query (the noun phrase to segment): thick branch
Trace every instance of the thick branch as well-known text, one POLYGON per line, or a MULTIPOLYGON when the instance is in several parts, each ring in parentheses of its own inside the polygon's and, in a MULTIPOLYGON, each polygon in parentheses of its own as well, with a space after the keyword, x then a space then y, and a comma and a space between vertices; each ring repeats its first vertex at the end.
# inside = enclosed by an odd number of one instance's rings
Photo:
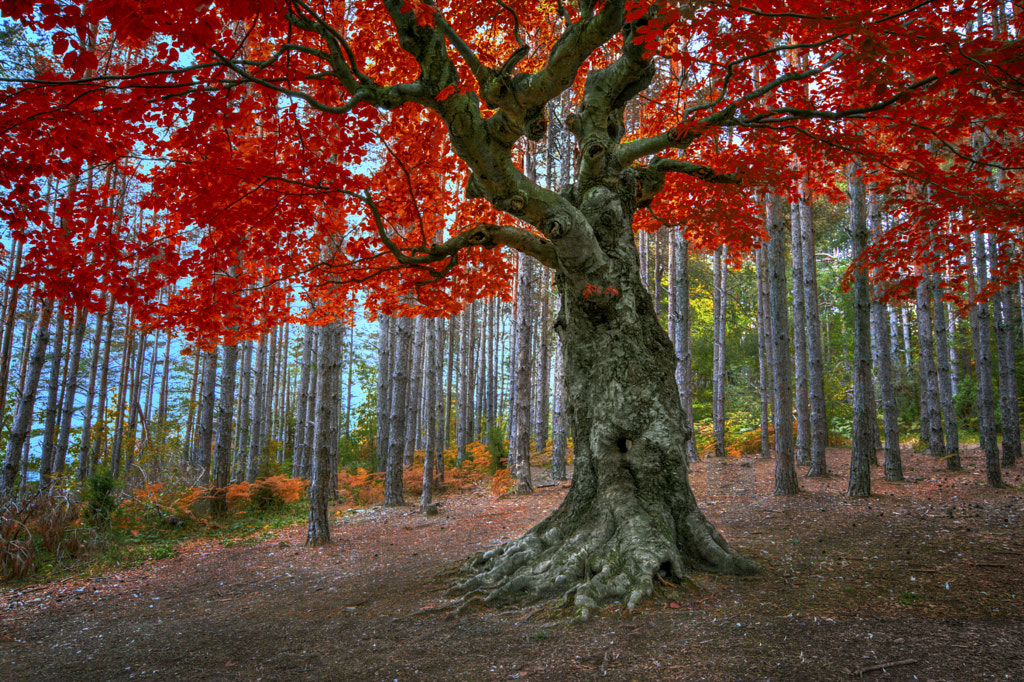
POLYGON ((676 159, 656 158, 649 166, 649 170, 662 174, 673 172, 686 174, 708 182, 720 184, 740 184, 741 180, 736 174, 728 173, 720 173, 709 167, 704 165, 676 159))

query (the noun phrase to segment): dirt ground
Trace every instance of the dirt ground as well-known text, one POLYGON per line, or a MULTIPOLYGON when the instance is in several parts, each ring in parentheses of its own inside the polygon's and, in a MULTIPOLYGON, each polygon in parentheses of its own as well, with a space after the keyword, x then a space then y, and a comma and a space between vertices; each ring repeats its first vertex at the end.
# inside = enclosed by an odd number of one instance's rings
POLYGON ((1021 466, 1003 473, 1013 488, 987 489, 978 451, 965 452, 965 473, 950 474, 929 457, 904 451, 906 482, 887 485, 875 471, 873 498, 856 502, 845 497, 848 450, 829 451, 833 477, 801 480, 802 494, 784 498, 771 496, 773 461, 749 459, 709 460, 692 466, 692 484, 709 517, 735 546, 763 563, 766 572, 750 579, 695 574, 693 584, 659 586, 657 595, 631 614, 614 605, 587 623, 569 625, 569 613, 548 607, 505 611, 477 609, 456 617, 428 609, 442 605, 457 568, 468 555, 516 536, 554 509, 566 491, 561 485, 542 488, 535 495, 495 500, 485 489, 443 499, 439 516, 425 517, 410 508, 374 508, 338 518, 331 547, 305 548, 303 529, 289 530, 251 547, 196 545, 171 558, 99 578, 0 592, 0 680, 596 680, 840 680, 858 677, 915 680, 1024 679, 1024 492, 1021 466))

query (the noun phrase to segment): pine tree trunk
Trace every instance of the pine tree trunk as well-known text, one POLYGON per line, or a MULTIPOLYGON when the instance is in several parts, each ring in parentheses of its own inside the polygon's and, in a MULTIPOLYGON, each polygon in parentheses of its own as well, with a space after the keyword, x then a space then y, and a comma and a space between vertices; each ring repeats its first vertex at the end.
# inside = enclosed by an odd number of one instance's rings
POLYGON ((39 468, 40 489, 44 494, 48 491, 52 483, 55 461, 55 434, 60 368, 63 348, 64 320, 63 308, 59 308, 58 312, 53 347, 53 352, 50 359, 50 369, 44 425, 42 451, 39 468))
POLYGON ((115 314, 116 308, 112 299, 107 310, 107 328, 103 351, 103 356, 99 384, 99 392, 97 410, 97 423, 101 428, 101 437, 94 438, 90 458, 90 467, 93 471, 97 469, 101 454, 105 448, 108 435, 108 429, 106 425, 107 394, 110 363, 110 355, 115 326, 115 314))
POLYGON ((932 295, 930 274, 926 273, 916 289, 918 336, 919 367, 921 386, 921 398, 924 417, 926 421, 922 428, 926 433, 928 446, 932 456, 940 459, 946 457, 942 414, 939 404, 939 380, 935 360, 935 354, 932 335, 933 331, 931 308, 932 295))
POLYGON ((30 356, 23 375, 24 379, 21 397, 11 431, 0 479, 0 498, 11 496, 14 491, 14 483, 17 478, 22 451, 30 434, 34 413, 34 407, 40 378, 46 359, 46 351, 49 343, 50 325, 54 304, 53 299, 47 299, 42 302, 37 329, 30 356))
POLYGON ((470 409, 468 405, 471 401, 470 377, 472 361, 472 337, 473 331, 472 318, 473 310, 471 304, 461 312, 458 381, 458 389, 456 405, 456 428, 457 466, 461 466, 467 454, 467 447, 469 440, 469 427, 470 409))
POLYGON ((252 355, 253 345, 252 341, 245 341, 243 345, 238 405, 237 433, 234 460, 232 466, 234 479, 245 480, 247 472, 248 451, 250 435, 251 385, 252 355))
POLYGON ((799 202, 790 202, 791 226, 791 254, 793 285, 792 291, 793 305, 793 329, 795 402, 796 431, 795 438, 795 453, 796 463, 801 466, 810 465, 811 435, 810 408, 808 395, 807 330, 803 265, 803 231, 801 227, 803 213, 799 202))
POLYGON ((770 192, 766 202, 769 239, 767 257, 768 274, 771 298, 770 302, 773 355, 777 360, 773 383, 775 447, 776 458, 774 482, 774 493, 778 496, 799 493, 794 457, 793 428, 793 399, 790 367, 785 358, 789 358, 789 330, 788 307, 786 297, 784 231, 782 223, 782 207, 781 196, 770 192))
POLYGON ((436 467, 437 425, 437 385, 438 377, 437 354, 438 318, 419 320, 424 332, 422 338, 424 361, 423 381, 425 392, 423 420, 425 424, 427 433, 424 451, 424 460, 420 508, 425 514, 432 503, 434 482, 434 471, 436 467))
POLYGON ((713 396, 712 400, 713 426, 715 442, 715 457, 726 457, 725 436, 725 386, 726 382, 725 369, 726 303, 726 267, 724 261, 726 257, 726 248, 724 245, 717 248, 714 254, 713 277, 713 396))
POLYGON ((112 306, 107 305, 104 311, 96 316, 96 323, 92 346, 86 402, 83 417, 82 437, 80 445, 76 478, 79 482, 83 481, 92 474, 90 462, 93 410, 95 399, 97 373, 103 336, 104 322, 111 317, 112 306))
POLYGON ((941 400, 941 411, 944 416, 945 432, 945 453, 947 469, 951 471, 959 471, 961 467, 959 451, 959 440, 958 425, 956 420, 948 335, 948 316, 945 302, 942 298, 941 284, 938 275, 932 275, 931 291, 933 295, 934 311, 934 334, 937 359, 937 375, 941 400))
POLYGON ((321 357, 320 340, 321 336, 321 327, 316 327, 314 331, 311 347, 311 361, 310 384, 307 396, 305 445, 306 455, 304 459, 304 467, 300 478, 309 479, 312 474, 312 461, 313 443, 315 436, 315 420, 319 372, 317 368, 321 357))
MULTIPOLYGON (((672 235, 674 254, 674 261, 677 265, 672 288, 674 292, 669 294, 676 300, 674 321, 675 331, 673 342, 678 362, 676 366, 676 380, 679 387, 681 406, 684 412, 685 426, 694 434, 693 415, 693 378, 691 345, 689 251, 689 243, 681 231, 673 230, 672 235)), ((689 438, 686 445, 688 462, 698 461, 695 439, 689 438)))
POLYGON ((252 380, 253 384, 253 395, 249 433, 248 453, 246 460, 245 479, 250 483, 254 482, 259 475, 262 462, 263 429, 266 417, 265 396, 265 388, 268 334, 261 334, 255 353, 256 357, 255 372, 252 380))
POLYGON ((307 324, 304 328, 300 365, 300 373, 296 407, 295 438, 292 473, 292 477, 301 477, 305 470, 308 453, 305 437, 306 433, 307 405, 310 383, 310 367, 311 349, 313 334, 313 326, 307 324))
POLYGON ((56 473, 60 475, 64 473, 71 428, 71 422, 74 409, 75 396, 78 390, 78 377, 83 343, 87 322, 87 310, 83 307, 78 307, 75 314, 69 359, 69 365, 63 399, 61 425, 57 444, 55 468, 56 473))
POLYGON ((825 454, 828 437, 828 426, 824 385, 824 364, 820 318, 819 314, 815 236, 810 203, 802 198, 800 202, 801 215, 801 244, 803 252, 804 301, 807 339, 808 385, 808 397, 811 431, 809 476, 826 476, 828 472, 825 454))
POLYGON ((550 413, 550 384, 551 378, 550 367, 551 363, 550 344, 551 315, 550 310, 550 274, 546 271, 538 272, 537 283, 537 299, 540 305, 539 316, 537 352, 538 376, 536 405, 534 410, 535 434, 538 452, 545 449, 549 438, 548 427, 548 421, 550 413))
POLYGON ((320 331, 319 354, 317 365, 316 424, 313 445, 309 494, 309 519, 306 546, 320 546, 330 543, 330 526, 328 512, 329 499, 336 485, 332 480, 333 464, 338 458, 338 434, 340 399, 340 384, 339 380, 342 338, 344 333, 344 322, 336 321, 323 326, 320 331))
MULTIPOLYGON (((870 308, 871 297, 866 266, 855 269, 853 289, 854 297, 853 334, 853 417, 851 459, 848 489, 848 495, 853 498, 869 497, 871 493, 870 467, 874 448, 874 436, 870 423, 875 411, 874 401, 869 389, 872 383, 871 361, 870 308)), ((855 164, 851 163, 847 168, 847 181, 849 200, 851 243, 854 259, 860 257, 867 248, 868 238, 865 204, 865 187, 855 164)))
MULTIPOLYGON (((876 362, 878 374, 879 390, 881 394, 885 435, 884 450, 885 454, 884 465, 885 477, 887 481, 902 481, 903 476, 898 427, 898 412, 893 377, 893 347, 890 326, 890 316, 886 304, 881 302, 882 285, 879 284, 872 305, 873 324, 875 328, 876 348, 876 362)), ((874 240, 881 238, 883 228, 878 197, 873 191, 869 191, 867 217, 874 240)))
POLYGON ((393 328, 396 323, 395 319, 385 315, 378 315, 378 344, 379 354, 377 380, 377 460, 376 465, 377 471, 386 471, 389 451, 390 422, 392 387, 393 351, 393 328))
MULTIPOLYGON (((999 386, 1000 423, 1002 436, 1002 467, 1013 467, 1021 455, 1020 421, 1017 380, 1009 311, 1011 307, 1008 288, 1004 287, 992 297, 993 320, 995 328, 997 355, 996 357, 999 386)), ((988 238, 990 261, 993 265, 998 262, 999 248, 995 234, 989 233, 988 238)))
POLYGON ((551 461, 552 477, 556 480, 566 480, 568 437, 567 431, 568 427, 567 417, 566 394, 564 378, 564 356, 560 342, 557 338, 554 343, 554 355, 553 362, 554 376, 552 435, 552 454, 551 461))
MULTIPOLYGON (((20 287, 12 285, 8 301, 5 318, 2 348, 0 352, 0 420, 6 420, 7 393, 10 376, 10 369, 14 331, 19 300, 20 287)), ((19 275, 24 241, 17 241, 11 274, 12 278, 19 275)))
POLYGON ((769 406, 772 401, 773 392, 769 381, 775 370, 771 352, 771 340, 770 293, 765 260, 767 256, 767 242, 763 242, 755 253, 758 290, 757 295, 758 315, 757 319, 760 403, 760 419, 761 457, 767 458, 771 457, 770 410, 769 406))
POLYGON ((213 460, 211 482, 212 508, 214 515, 222 515, 227 512, 226 489, 230 481, 232 458, 232 436, 234 409, 235 385, 239 351, 238 343, 224 346, 224 364, 221 378, 220 397, 217 408, 217 420, 218 430, 216 447, 213 460))
MULTIPOLYGON (((980 443, 985 454, 987 481, 990 486, 998 488, 1003 487, 1000 465, 1000 456, 996 433, 993 380, 991 362, 991 343, 988 301, 980 301, 974 305, 971 319, 975 361, 977 376, 977 401, 979 436, 980 443)), ((988 283, 987 257, 983 234, 977 230, 974 234, 975 263, 978 291, 983 291, 988 283)))
POLYGON ((520 254, 520 275, 517 299, 515 328, 516 338, 515 369, 513 402, 514 406, 509 455, 511 472, 516 478, 516 493, 524 494, 533 492, 529 446, 530 442, 530 400, 531 388, 530 384, 532 360, 531 355, 531 322, 533 318, 533 259, 528 256, 520 254))
POLYGON ((196 462, 202 474, 200 484, 207 487, 211 480, 211 459, 213 446, 216 378, 218 363, 218 350, 215 345, 211 350, 204 353, 205 357, 204 371, 202 381, 200 412, 197 442, 196 462))
POLYGON ((408 407, 406 413, 405 433, 402 441, 403 447, 403 467, 408 468, 413 468, 417 437, 420 424, 420 412, 423 382, 424 323, 422 319, 416 318, 409 321, 412 328, 413 339, 410 349, 410 379, 408 407))
POLYGON ((393 320, 395 339, 393 372, 391 380, 392 388, 389 422, 389 443, 385 481, 385 505, 394 506, 405 504, 403 493, 403 464, 405 428, 405 420, 409 399, 411 352, 413 337, 413 319, 406 317, 398 317, 393 320))

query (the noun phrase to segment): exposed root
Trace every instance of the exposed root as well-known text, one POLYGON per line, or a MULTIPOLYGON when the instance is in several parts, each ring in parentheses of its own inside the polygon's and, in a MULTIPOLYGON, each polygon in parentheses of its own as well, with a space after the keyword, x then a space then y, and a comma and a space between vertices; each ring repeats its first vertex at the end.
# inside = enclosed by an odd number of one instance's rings
POLYGON ((656 583, 692 581, 687 574, 692 570, 748 576, 761 570, 757 563, 736 553, 696 507, 672 520, 672 515, 653 515, 619 498, 617 504, 593 505, 575 522, 573 532, 566 539, 552 528, 569 525, 564 517, 560 526, 554 516, 518 539, 471 558, 465 569, 474 573, 449 592, 465 595, 459 613, 471 604, 482 603, 491 606, 533 602, 544 598, 559 598, 558 606, 573 606, 578 619, 586 620, 602 606, 612 602, 622 602, 629 611, 653 593, 656 583))

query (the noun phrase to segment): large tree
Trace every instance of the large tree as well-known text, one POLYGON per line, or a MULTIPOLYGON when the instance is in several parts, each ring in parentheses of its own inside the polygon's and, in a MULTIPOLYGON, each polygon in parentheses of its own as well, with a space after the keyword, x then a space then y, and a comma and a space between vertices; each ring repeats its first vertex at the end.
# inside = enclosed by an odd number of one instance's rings
MULTIPOLYGON (((575 3, 270 0, 163 5, 115 0, 68 4, 2 0, 0 10, 50 35, 59 66, 4 91, 4 181, 17 190, 0 197, 0 209, 20 238, 33 234, 22 278, 38 283, 40 295, 70 297, 97 307, 99 291, 136 304, 140 321, 178 326, 202 343, 252 337, 294 314, 294 295, 319 302, 304 321, 324 324, 358 302, 385 314, 437 316, 488 294, 510 294, 508 250, 524 253, 554 272, 561 306, 553 326, 563 341, 567 403, 575 447, 574 483, 560 508, 524 536, 478 557, 463 590, 484 590, 490 603, 551 594, 571 595, 584 615, 606 600, 622 599, 630 608, 652 590, 656 578, 679 579, 692 569, 749 574, 758 566, 732 549, 700 511, 688 483, 686 444, 691 437, 675 380, 676 357, 642 280, 633 230, 655 213, 686 230, 696 248, 707 250, 727 242, 731 253, 747 252, 761 240, 753 187, 793 188, 793 159, 818 170, 831 150, 887 159, 886 168, 948 174, 949 163, 916 158, 922 145, 902 146, 924 111, 946 126, 929 131, 955 143, 971 116, 950 120, 949 111, 984 101, 978 81, 994 63, 1015 78, 1015 52, 996 41, 966 44, 962 27, 975 18, 974 8, 895 2, 886 4, 752 1, 749 7, 730 3, 580 1, 575 3), (167 212, 164 220, 138 226, 127 244, 117 220, 72 195, 63 232, 48 218, 37 179, 45 174, 66 178, 86 165, 125 161, 141 151, 162 161, 143 172, 150 191, 142 204, 167 212), (574 109, 565 122, 579 149, 567 182, 555 192, 528 177, 518 163, 523 141, 546 137, 548 104, 567 93, 574 109), (42 265, 54 251, 66 259, 59 273, 42 265), (870 137, 871 118, 899 133, 870 137), (156 291, 188 276, 166 302, 156 291), (216 302, 226 294, 239 303, 226 311, 216 302), (324 258, 322 246, 336 239, 340 245, 324 258), (959 86, 954 108, 943 95, 959 86)), ((994 205, 1006 206, 1014 193, 990 194, 994 205)))

